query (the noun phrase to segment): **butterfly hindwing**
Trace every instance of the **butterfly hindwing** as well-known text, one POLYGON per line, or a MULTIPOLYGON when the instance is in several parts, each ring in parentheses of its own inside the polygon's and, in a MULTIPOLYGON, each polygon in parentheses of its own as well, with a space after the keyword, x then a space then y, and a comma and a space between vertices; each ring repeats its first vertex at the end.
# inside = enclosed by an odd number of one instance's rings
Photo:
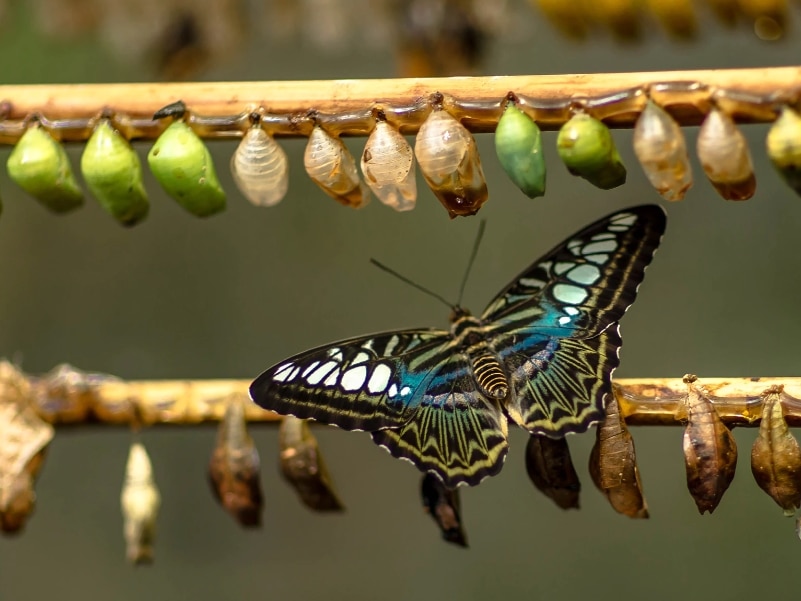
POLYGON ((607 395, 612 393, 611 382, 612 373, 619 363, 618 352, 621 342, 618 324, 613 324, 597 336, 584 339, 562 338, 552 338, 540 343, 528 353, 508 353, 504 358, 509 371, 513 390, 506 403, 506 412, 513 421, 531 432, 558 438, 569 432, 583 432, 592 424, 602 418, 607 395))
POLYGON ((664 210, 656 205, 643 205, 615 213, 594 223, 575 234, 534 263, 516 278, 490 303, 481 318, 492 327, 494 335, 519 340, 536 333, 559 337, 585 338, 595 336, 620 319, 635 299, 638 287, 643 280, 645 267, 649 264, 665 230, 666 218, 664 210))
POLYGON ((438 366, 430 379, 428 387, 407 423, 399 428, 383 429, 372 433, 373 441, 386 448, 395 457, 408 459, 421 470, 433 472, 451 489, 462 483, 473 485, 501 470, 507 450, 507 421, 496 401, 490 401, 479 392, 468 361, 463 354, 453 353, 438 366))
POLYGON ((261 374, 250 386, 251 397, 257 404, 280 414, 312 419, 349 430, 372 430, 403 425, 426 390, 430 369, 438 364, 441 349, 451 341, 446 331, 421 329, 385 333, 346 340, 307 351, 280 363, 261 374))

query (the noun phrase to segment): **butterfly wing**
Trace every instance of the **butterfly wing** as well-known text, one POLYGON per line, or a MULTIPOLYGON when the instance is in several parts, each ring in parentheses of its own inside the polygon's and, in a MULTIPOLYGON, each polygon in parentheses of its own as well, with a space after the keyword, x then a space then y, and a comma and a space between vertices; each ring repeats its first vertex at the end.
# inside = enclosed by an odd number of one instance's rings
POLYGON ((588 226, 559 245, 523 272, 491 302, 483 316, 493 347, 507 368, 513 388, 505 407, 510 419, 532 432, 558 437, 572 431, 581 432, 602 416, 606 395, 611 393, 611 375, 619 363, 618 354, 621 343, 617 322, 634 301, 646 267, 650 262, 665 230, 665 212, 657 205, 644 205, 615 213, 588 226))
POLYGON ((493 299, 482 316, 482 320, 491 324, 496 335, 510 334, 524 345, 526 333, 560 337, 585 338, 597 335, 619 320, 634 301, 646 267, 650 262, 665 230, 666 218, 664 210, 657 205, 641 205, 612 214, 590 225, 572 236, 527 268, 493 299))
POLYGON ((442 348, 449 346, 450 338, 448 332, 430 329, 421 329, 385 333, 346 340, 307 351, 281 362, 262 373, 250 386, 250 397, 261 407, 279 413, 336 425, 345 429, 373 431, 383 428, 401 426, 407 422, 425 392, 431 369, 442 348))
POLYGON ((373 441, 384 447, 395 457, 409 460, 421 470, 436 474, 448 488, 454 488, 461 484, 476 485, 483 479, 500 471, 507 452, 507 420, 497 403, 486 398, 479 392, 467 356, 454 350, 445 355, 431 376, 426 389, 411 418, 402 427, 379 430, 372 433, 373 441))
POLYGON ((356 338, 317 348, 286 360, 267 370, 254 381, 250 388, 251 398, 262 407, 283 414, 337 425, 345 429, 371 431, 376 443, 387 448, 392 455, 408 459, 421 470, 433 472, 451 488, 463 483, 475 484, 500 470, 506 453, 507 421, 498 405, 485 399, 478 391, 466 357, 453 347, 452 339, 447 332, 434 330, 409 330, 356 338))

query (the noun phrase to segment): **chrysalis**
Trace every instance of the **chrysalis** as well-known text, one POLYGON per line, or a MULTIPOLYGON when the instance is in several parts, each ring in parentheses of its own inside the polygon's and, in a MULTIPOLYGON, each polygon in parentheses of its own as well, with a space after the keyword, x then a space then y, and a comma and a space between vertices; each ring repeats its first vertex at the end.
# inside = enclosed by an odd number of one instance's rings
POLYGON ((213 493, 222 506, 245 528, 260 527, 263 501, 259 472, 260 464, 259 456, 253 440, 247 430, 245 415, 245 405, 240 395, 233 395, 228 402, 224 416, 219 426, 216 445, 209 464, 209 476, 213 493))
POLYGON ((291 416, 283 417, 279 430, 280 464, 282 475, 293 486, 304 505, 316 511, 342 511, 344 507, 338 498, 333 488, 332 482, 319 450, 317 440, 312 434, 306 421, 291 416))
POLYGON ((534 121, 512 102, 508 102, 501 117, 498 122, 495 133, 495 143, 496 153, 503 169, 519 189, 530 198, 543 196, 546 188, 546 168, 542 145, 540 129, 534 121))
POLYGON ((366 182, 380 201, 398 211, 407 211, 415 208, 417 193, 414 153, 404 136, 395 128, 383 120, 378 120, 365 145, 361 161, 361 168, 366 182))
POLYGON ((153 559, 153 546, 155 535, 157 513, 160 506, 160 496, 153 477, 152 466, 148 455, 143 445, 135 441, 130 448, 121 496, 121 504, 124 521, 124 535, 127 547, 127 559, 134 564, 150 563, 153 559))
POLYGON ((467 216, 477 213, 489 196, 481 165, 479 154, 473 136, 459 121, 440 108, 435 108, 419 129, 415 143, 415 154, 421 170, 429 186, 448 212, 450 217, 467 216))
POLYGON ((161 134, 148 154, 148 163, 154 176, 168 194, 190 213, 198 217, 206 217, 224 210, 226 206, 225 194, 219 183, 210 153, 203 142, 186 122, 179 120, 169 125, 165 131, 161 134))
POLYGON ((683 133, 673 118, 650 100, 638 119, 634 129, 633 140, 634 151, 647 177, 659 194, 669 201, 677 201, 683 199, 687 191, 692 185, 692 174, 683 133))
POLYGON ((440 529, 444 540, 462 547, 468 547, 466 536, 462 524, 460 512, 460 502, 458 489, 449 489, 445 487, 441 480, 431 473, 427 473, 422 477, 421 492, 424 507, 440 529))
POLYGON ((8 361, 0 361, 0 530, 4 533, 17 533, 22 529, 33 511, 36 499, 34 483, 43 462, 47 447, 54 435, 54 428, 42 419, 32 407, 33 393, 28 379, 8 361))
POLYGON ((777 387, 768 391, 765 397, 758 436, 753 445, 751 455, 751 469, 757 484, 790 516, 801 504, 801 449, 798 442, 789 429, 785 419, 781 399, 782 389, 777 387))
POLYGON ((596 430, 596 441, 590 455, 589 468, 592 479, 597 488, 605 495, 615 511, 631 518, 649 518, 648 509, 642 490, 633 439, 620 412, 618 401, 613 393, 607 402, 605 417, 596 430))
POLYGON ((370 199, 368 188, 360 179, 354 158, 341 139, 330 134, 318 125, 315 125, 309 138, 304 155, 304 165, 309 176, 324 192, 342 204, 354 208, 360 208, 367 205, 370 199))
POLYGON ((241 192, 253 205, 264 207, 272 206, 280 202, 286 194, 289 182, 289 167, 286 153, 270 134, 264 131, 257 122, 247 131, 231 159, 231 169, 234 181, 241 192))
POLYGON ((750 154, 746 140, 729 116, 714 108, 707 116, 700 129, 697 141, 697 150, 699 159, 708 178, 720 195, 727 200, 745 200, 752 197, 757 187, 750 154))
POLYGON ((696 376, 686 375, 683 380, 688 386, 688 394, 685 400, 688 422, 683 435, 683 445, 688 488, 701 514, 708 510, 710 514, 715 510, 734 477, 736 468, 737 454, 736 444, 730 431, 721 419, 712 403, 703 392, 695 386, 696 376))
POLYGON ((785 106, 778 118, 770 128, 766 142, 768 155, 779 173, 790 187, 801 196, 801 115, 793 109, 785 106))
POLYGON ((77 184, 65 149, 38 123, 33 123, 26 131, 14 148, 7 161, 7 168, 10 178, 52 212, 65 213, 80 207, 83 203, 83 195, 77 184))
POLYGON ((580 176, 601 189, 608 190, 624 184, 626 180, 626 171, 609 130, 602 122, 584 113, 575 114, 560 130, 557 139, 557 147, 559 155, 572 175, 580 176))
POLYGON ((552 439, 546 436, 530 435, 527 444, 525 458, 527 472, 535 487, 552 500, 562 509, 579 509, 579 503, 580 483, 571 458, 568 444, 565 438, 552 439))
POLYGON ((101 119, 87 143, 81 158, 81 171, 90 190, 100 203, 117 221, 126 226, 132 226, 144 219, 148 212, 149 205, 142 178, 141 164, 136 152, 112 125, 108 119, 101 119))

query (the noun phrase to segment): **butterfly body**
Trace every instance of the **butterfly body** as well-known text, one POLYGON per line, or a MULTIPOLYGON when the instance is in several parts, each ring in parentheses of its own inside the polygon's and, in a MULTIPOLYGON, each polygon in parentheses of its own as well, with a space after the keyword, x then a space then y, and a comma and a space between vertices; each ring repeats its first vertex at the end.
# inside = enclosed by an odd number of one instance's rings
POLYGON ((474 483, 501 470, 507 450, 507 428, 509 419, 534 434, 559 438, 570 432, 582 432, 602 417, 621 343, 617 323, 631 303, 665 228, 665 213, 659 206, 645 205, 615 213, 579 231, 529 267, 496 296, 479 318, 460 307, 454 307, 450 330, 424 329, 401 330, 350 339, 313 349, 286 360, 263 372, 250 387, 251 397, 264 408, 349 429, 369 431, 377 444, 385 447, 394 456, 412 461, 420 470, 436 474, 448 487, 474 483))

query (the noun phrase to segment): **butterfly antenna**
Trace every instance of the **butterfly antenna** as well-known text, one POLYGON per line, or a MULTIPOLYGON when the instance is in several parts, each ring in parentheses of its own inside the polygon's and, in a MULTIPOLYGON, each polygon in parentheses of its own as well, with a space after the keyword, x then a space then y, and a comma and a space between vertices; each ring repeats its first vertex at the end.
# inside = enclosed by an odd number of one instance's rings
POLYGON ((373 258, 370 258, 371 263, 386 272, 426 294, 438 300, 443 303, 451 309, 454 309, 454 305, 438 294, 426 288, 404 276, 373 258))
POLYGON ((486 224, 486 220, 482 219, 479 225, 479 229, 476 237, 468 264, 462 281, 457 303, 457 307, 461 307, 461 305, 467 282, 483 236, 486 224))

